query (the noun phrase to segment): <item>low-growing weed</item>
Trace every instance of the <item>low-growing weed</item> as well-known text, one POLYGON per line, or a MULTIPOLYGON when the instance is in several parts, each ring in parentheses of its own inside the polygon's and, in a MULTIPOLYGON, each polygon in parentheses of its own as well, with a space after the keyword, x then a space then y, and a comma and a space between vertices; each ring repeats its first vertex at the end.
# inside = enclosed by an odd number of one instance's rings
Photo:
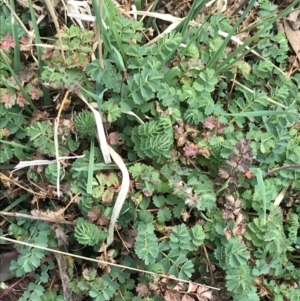
MULTIPOLYGON (((6 200, 1 212, 4 216, 5 207, 37 217, 38 221, 7 217, 9 226, 6 233, 14 239, 36 245, 18 247, 19 258, 11 263, 11 269, 17 277, 32 277, 32 281, 19 300, 112 300, 155 301, 166 300, 199 301, 220 300, 299 300, 300 273, 299 256, 300 241, 299 232, 300 151, 299 142, 299 99, 300 75, 297 71, 291 79, 285 74, 289 52, 288 41, 283 32, 277 31, 273 23, 289 12, 290 7, 276 15, 277 6, 266 0, 262 0, 256 8, 252 0, 233 26, 227 14, 217 13, 205 18, 199 27, 190 22, 207 1, 193 5, 189 15, 177 28, 150 45, 145 44, 145 36, 152 28, 145 28, 143 23, 120 13, 110 0, 95 14, 101 38, 92 31, 77 25, 62 26, 58 40, 39 54, 43 63, 38 72, 24 66, 18 74, 11 69, 12 62, 1 62, 0 111, 0 154, 2 189, 0 197, 6 200), (118 162, 106 164, 102 144, 98 145, 99 125, 91 108, 99 111, 108 144, 126 163, 120 173, 118 162), (116 224, 111 225, 110 220, 124 187, 124 168, 129 171, 130 181, 116 224), (57 107, 43 107, 39 100, 45 87, 56 96, 57 107), (231 39, 238 29, 250 36, 238 49, 231 39), (240 27, 249 16, 248 11, 256 12, 259 20, 249 29, 240 27), (27 168, 8 173, 19 161, 29 161, 27 168), (104 50, 93 60, 96 40, 104 50), (25 190, 32 196, 31 202, 19 201, 25 190), (89 109, 82 103, 86 98, 90 105, 89 109), (65 59, 59 54, 63 48, 65 59), (60 276, 61 285, 55 280, 60 276), (59 253, 55 256, 49 250, 59 253), (113 237, 112 243, 105 245, 113 237)), ((0 29, 0 58, 13 58, 12 45, 4 47, 12 39, 9 29, 0 29)), ((20 28, 20 43, 27 41, 20 28)), ((8 24, 6 10, 0 16, 8 24)))

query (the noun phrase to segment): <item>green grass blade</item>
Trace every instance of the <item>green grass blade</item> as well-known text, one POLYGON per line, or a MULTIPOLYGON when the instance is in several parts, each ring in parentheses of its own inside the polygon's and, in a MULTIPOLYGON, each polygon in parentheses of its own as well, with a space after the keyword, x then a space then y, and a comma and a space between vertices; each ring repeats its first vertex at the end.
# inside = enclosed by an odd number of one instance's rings
MULTIPOLYGON (((146 26, 147 29, 152 26, 154 22, 156 25, 155 21, 156 19, 152 17, 149 17, 147 21, 146 26)), ((151 12, 155 12, 156 6, 158 2, 158 0, 154 0, 156 1, 153 1, 152 5, 151 12)), ((160 32, 156 29, 158 28, 154 28, 158 31, 156 32, 160 32)), ((145 40, 147 39, 145 38, 144 38, 145 40)))
MULTIPOLYGON (((37 22, 35 15, 35 12, 33 7, 32 0, 28 0, 28 3, 31 16, 31 19, 34 31, 35 36, 35 40, 37 44, 42 44, 42 42, 40 38, 39 30, 37 22)), ((51 103, 49 90, 47 87, 43 86, 43 103, 45 106, 49 106, 51 103)), ((39 65, 39 71, 40 75, 42 74, 44 65, 42 58, 41 59, 42 54, 42 50, 41 46, 36 46, 37 50, 37 54, 39 65)))
POLYGON ((115 55, 115 62, 117 59, 119 66, 123 69, 121 70, 125 70, 124 62, 124 60, 126 64, 126 54, 122 43, 121 38, 118 33, 115 26, 115 18, 119 17, 118 16, 118 13, 114 4, 113 4, 110 0, 105 8, 107 12, 106 14, 108 17, 109 29, 112 33, 116 41, 118 48, 112 47, 113 52, 112 55, 115 55))
POLYGON ((96 19, 96 22, 100 29, 101 35, 104 45, 109 53, 112 53, 112 50, 111 45, 107 31, 107 30, 104 26, 104 21, 100 13, 100 9, 97 0, 92 0, 92 4, 96 19))
POLYGON ((175 32, 181 32, 182 34, 186 33, 188 27, 191 20, 193 20, 200 11, 205 5, 208 1, 208 0, 199 0, 197 1, 193 1, 193 3, 188 14, 180 24, 176 27, 175 32))
MULTIPOLYGON (((118 166, 115 164, 113 164, 97 163, 93 165, 93 171, 106 170, 114 169, 118 169, 118 166)), ((74 168, 77 171, 89 171, 90 169, 89 165, 87 164, 82 164, 82 166, 74 168)))
POLYGON ((7 212, 8 212, 12 210, 13 208, 17 206, 21 203, 25 201, 27 199, 32 196, 32 194, 28 192, 26 192, 13 202, 7 207, 2 211, 7 212))
POLYGON ((141 0, 135 0, 134 3, 136 7, 137 10, 140 11, 142 10, 142 5, 141 0))
MULTIPOLYGON (((17 26, 18 24, 13 15, 11 15, 12 21, 12 26, 13 38, 15 43, 14 52, 14 69, 15 73, 19 73, 21 69, 21 64, 20 47, 18 33, 18 28, 17 26)), ((10 0, 10 4, 11 8, 15 11, 15 7, 14 0, 10 0)))
POLYGON ((267 110, 265 111, 256 111, 246 112, 227 114, 221 114, 219 115, 226 116, 244 117, 259 117, 268 116, 285 115, 297 113, 295 110, 294 112, 278 111, 267 110))
POLYGON ((263 214, 263 223, 265 226, 266 222, 266 210, 267 212, 266 203, 267 205, 266 192, 265 185, 263 179, 263 177, 261 169, 257 169, 259 168, 255 169, 258 186, 262 196, 263 214))
POLYGON ((14 142, 4 140, 0 140, 0 143, 8 145, 10 145, 15 148, 19 148, 24 149, 31 151, 35 150, 34 149, 26 145, 24 145, 14 142))
MULTIPOLYGON (((228 34, 228 35, 225 39, 222 44, 210 60, 207 65, 207 68, 213 68, 213 67, 218 59, 220 58, 220 54, 222 53, 233 35, 235 34, 236 30, 238 27, 242 22, 253 6, 256 1, 255 0, 251 0, 249 4, 232 29, 228 34)), ((244 49, 246 46, 245 44, 244 49)))
POLYGON ((95 151, 94 139, 91 139, 90 146, 90 153, 89 162, 88 171, 87 188, 87 192, 88 194, 92 194, 93 177, 94 167, 94 149, 95 151))
MULTIPOLYGON (((223 71, 229 67, 229 63, 231 65, 245 56, 252 50, 256 47, 254 46, 252 47, 239 56, 236 60, 232 60, 236 55, 240 53, 252 42, 260 37, 266 30, 266 28, 275 22, 279 19, 290 13, 292 7, 296 4, 300 2, 300 0, 297 0, 289 6, 276 16, 272 18, 269 20, 264 20, 265 26, 261 28, 258 32, 245 41, 237 48, 222 62, 220 64, 215 70, 216 74, 223 72, 223 71)), ((258 26, 257 24, 256 27, 258 26)))

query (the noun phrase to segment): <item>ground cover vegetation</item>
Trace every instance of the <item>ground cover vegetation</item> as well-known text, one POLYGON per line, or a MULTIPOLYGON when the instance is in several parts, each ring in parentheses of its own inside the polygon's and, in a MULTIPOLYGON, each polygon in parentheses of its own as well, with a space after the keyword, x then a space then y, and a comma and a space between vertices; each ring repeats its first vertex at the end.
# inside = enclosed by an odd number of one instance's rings
POLYGON ((170 2, 177 12, 187 11, 183 20, 158 12, 159 0, 152 3, 137 1, 119 6, 111 1, 95 1, 80 7, 46 1, 22 3, 1 1, 0 20, 0 178, 1 250, 15 248, 19 256, 9 265, 16 278, 1 284, 0 298, 23 301, 69 300, 162 301, 258 300, 293 301, 300 300, 300 237, 299 233, 300 197, 300 139, 299 128, 300 83, 299 62, 290 47, 282 22, 297 7, 299 0, 282 5, 268 0, 249 1, 232 15, 229 3, 222 8, 221 1, 207 6, 207 1, 170 2), (139 12, 130 12, 133 3, 139 12), (242 44, 237 43, 233 36, 242 40, 242 44))

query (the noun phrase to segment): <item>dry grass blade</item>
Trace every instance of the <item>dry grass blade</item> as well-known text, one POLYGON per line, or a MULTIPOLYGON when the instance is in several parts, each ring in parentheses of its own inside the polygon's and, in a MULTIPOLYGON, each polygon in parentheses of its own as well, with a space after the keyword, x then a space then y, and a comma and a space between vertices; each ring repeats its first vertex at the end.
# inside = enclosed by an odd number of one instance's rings
POLYGON ((73 300, 72 296, 72 292, 70 286, 70 279, 68 275, 66 260, 63 255, 58 253, 54 253, 54 255, 58 264, 59 271, 63 289, 65 299, 67 300, 65 301, 71 301, 73 300))
POLYGON ((128 170, 121 157, 115 152, 113 148, 109 146, 109 151, 111 156, 120 169, 122 173, 122 181, 121 188, 117 197, 113 210, 109 227, 109 234, 107 240, 107 247, 113 242, 114 238, 114 230, 115 224, 118 218, 126 198, 130 185, 130 179, 128 170))
MULTIPOLYGON (((46 216, 38 216, 26 214, 13 212, 0 211, 0 215, 3 216, 5 216, 19 218, 42 221, 50 223, 56 223, 58 222, 57 219, 48 217, 46 216)), ((59 224, 65 224, 74 226, 77 224, 75 223, 70 221, 64 220, 59 220, 59 224)))
POLYGON ((102 152, 105 163, 107 164, 111 163, 110 153, 109 150, 105 135, 104 129, 100 113, 91 106, 91 105, 80 92, 78 96, 81 98, 81 99, 91 110, 94 115, 97 127, 97 130, 100 147, 102 152))
POLYGON ((300 63, 300 30, 293 30, 289 24, 287 20, 284 20, 284 26, 286 35, 297 57, 300 63))
POLYGON ((45 2, 46 4, 52 19, 55 25, 57 32, 57 34, 60 46, 61 53, 64 63, 66 63, 65 55, 64 52, 63 47, 62 40, 60 32, 58 20, 52 4, 50 0, 45 0, 45 2))
POLYGON ((289 182, 284 188, 278 195, 275 200, 274 203, 275 206, 279 206, 281 202, 284 198, 288 189, 292 183, 293 181, 294 180, 290 180, 289 182))
MULTIPOLYGON (((113 263, 107 261, 99 260, 70 253, 64 252, 54 249, 44 247, 37 245, 36 245, 22 241, 20 241, 2 236, 0 236, 0 239, 17 244, 34 248, 60 254, 62 255, 69 256, 74 258, 78 258, 80 259, 103 264, 118 267, 122 269, 125 269, 141 273, 143 273, 154 276, 158 276, 162 278, 175 280, 181 282, 188 283, 188 285, 191 281, 179 279, 175 277, 162 274, 158 274, 154 272, 149 271, 130 267, 130 266, 121 265, 113 263)), ((208 286, 206 286, 207 288, 215 290, 220 290, 219 288, 208 286)), ((198 283, 197 283, 195 284, 202 285, 198 283)))

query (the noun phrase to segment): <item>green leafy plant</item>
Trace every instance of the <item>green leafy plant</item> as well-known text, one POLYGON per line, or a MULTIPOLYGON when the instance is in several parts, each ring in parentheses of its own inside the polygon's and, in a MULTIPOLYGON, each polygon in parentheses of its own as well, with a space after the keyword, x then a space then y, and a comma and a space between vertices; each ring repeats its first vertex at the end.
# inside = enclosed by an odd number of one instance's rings
MULTIPOLYGON (((40 217, 46 221, 30 222, 21 218, 7 228, 7 233, 16 239, 44 246, 76 252, 76 259, 68 264, 65 273, 73 299, 151 301, 174 300, 263 300, 297 300, 300 275, 299 260, 299 165, 299 98, 300 76, 297 70, 289 77, 287 72, 290 56, 288 39, 273 26, 277 20, 287 16, 291 9, 278 7, 268 0, 250 1, 240 14, 207 13, 199 26, 192 22, 207 1, 194 1, 187 16, 176 29, 146 44, 153 31, 158 35, 162 25, 154 19, 162 15, 144 13, 148 20, 144 23, 121 14, 110 0, 99 4, 92 0, 96 20, 95 31, 73 25, 60 27, 60 40, 56 40, 41 53, 41 45, 33 51, 39 61, 40 77, 27 79, 25 71, 17 76, 10 61, 14 42, 7 29, 1 38, 1 56, 0 75, 3 80, 0 89, 0 161, 5 169, 12 169, 18 161, 51 159, 53 164, 18 171, 9 178, 3 173, 0 196, 7 202, 7 208, 19 207, 28 211, 42 206, 40 217), (50 89, 64 104, 58 103, 56 108, 44 108, 37 102, 43 89, 40 84, 50 89), (97 145, 94 114, 82 107, 81 99, 100 112, 103 121, 104 139, 97 145), (111 215, 119 201, 124 201, 114 228, 115 238, 105 249, 111 215), (58 167, 56 159, 60 160, 63 177, 60 181, 60 197, 55 191, 58 167), (102 153, 105 140, 114 163, 105 164, 102 153), (33 197, 32 203, 22 202, 24 186, 33 197), (243 43, 236 46, 232 41, 235 33, 244 38, 243 43), (30 95, 37 111, 26 110, 31 104, 24 95, 30 95), (243 26, 253 15, 260 17, 247 28, 243 26), (86 258, 79 258, 86 253, 91 258, 99 259, 98 265, 86 258), (96 38, 99 46, 99 53, 92 53, 96 38), (49 216, 55 217, 55 226, 48 226, 49 216), (55 159, 57 143, 60 158, 55 159)), ((54 265, 44 261, 50 252, 31 247, 23 247, 17 260, 12 262, 11 269, 19 278, 34 273, 34 279, 20 300, 40 300, 61 299, 63 291, 46 290, 54 265)), ((8 16, 5 10, 0 16, 8 24, 8 16)), ((142 7, 142 2, 136 1, 135 5, 142 7)), ((39 34, 39 27, 35 24, 35 32, 39 34)))
POLYGON ((94 117, 92 113, 88 111, 85 111, 81 112, 76 116, 74 121, 77 128, 80 134, 86 137, 90 138, 95 137, 95 125, 96 125, 94 117))
POLYGON ((77 223, 74 234, 78 242, 84 245, 94 246, 105 240, 107 236, 107 234, 96 226, 90 223, 82 218, 77 218, 77 223))
POLYGON ((140 158, 151 157, 170 157, 170 153, 173 142, 173 133, 171 123, 169 117, 162 117, 156 121, 150 121, 133 129, 132 135, 132 139, 135 145, 134 147, 136 151, 140 158))

